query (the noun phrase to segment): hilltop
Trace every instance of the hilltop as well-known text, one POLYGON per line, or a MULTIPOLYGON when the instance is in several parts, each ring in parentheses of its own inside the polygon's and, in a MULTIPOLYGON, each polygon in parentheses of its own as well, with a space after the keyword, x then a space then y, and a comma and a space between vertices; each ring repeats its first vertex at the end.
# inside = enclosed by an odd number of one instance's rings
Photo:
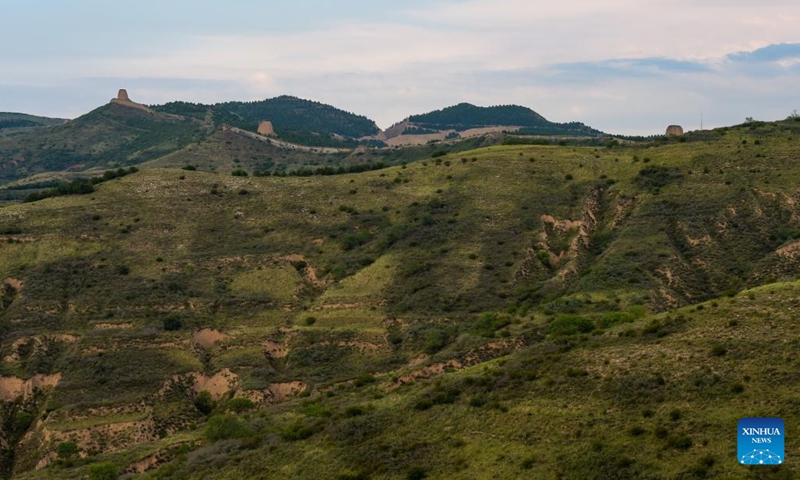
MULTIPOLYGON (((493 478, 694 478, 742 475, 731 454, 737 419, 746 416, 782 416, 789 425, 798 420, 790 402, 797 385, 793 359, 799 241, 800 121, 749 124, 638 145, 598 147, 522 145, 495 145, 356 174, 257 178, 172 169, 149 169, 100 183, 91 194, 64 196, 2 208, 4 293, 0 329, 3 470, 22 478, 78 478, 101 466, 153 478, 493 478)), ((774 475, 797 476, 796 466, 788 462, 774 475)), ((787 436, 788 452, 800 444, 787 436)))
POLYGON ((0 135, 19 132, 21 130, 32 128, 59 125, 64 123, 68 120, 37 116, 20 113, 0 112, 0 135))
POLYGON ((548 121, 543 116, 528 108, 515 105, 480 107, 467 103, 463 103, 420 115, 414 115, 386 130, 386 136, 390 144, 396 145, 420 143, 432 140, 440 140, 467 137, 494 132, 502 132, 529 135, 579 137, 598 137, 604 133, 577 122, 560 124, 548 121))
POLYGON ((211 113, 217 120, 255 133, 260 123, 267 121, 271 123, 277 136, 292 142, 307 145, 325 147, 353 147, 358 145, 357 140, 363 137, 376 137, 380 132, 374 121, 325 104, 289 96, 281 96, 275 98, 250 102, 230 102, 208 105, 179 102, 173 102, 152 108, 159 111, 194 117, 200 119, 211 113))

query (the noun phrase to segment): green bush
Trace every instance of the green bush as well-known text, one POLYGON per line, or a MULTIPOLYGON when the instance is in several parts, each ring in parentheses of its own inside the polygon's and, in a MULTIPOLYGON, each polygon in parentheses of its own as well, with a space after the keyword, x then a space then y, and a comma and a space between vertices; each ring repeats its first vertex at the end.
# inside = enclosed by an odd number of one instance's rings
POLYGON ((675 448, 681 450, 687 450, 691 447, 693 443, 691 439, 686 435, 674 435, 667 438, 667 443, 670 447, 675 448))
POLYGON ((548 334, 555 336, 563 336, 574 335, 580 333, 588 333, 594 330, 594 324, 588 319, 579 315, 567 314, 557 316, 559 317, 552 321, 548 327, 548 334))
POLYGON ((449 338, 449 336, 443 328, 434 327, 425 331, 423 349, 427 354, 433 354, 439 351, 447 345, 449 338))
POLYGON ((372 235, 366 231, 362 231, 355 234, 351 234, 344 237, 342 241, 342 248, 347 251, 363 245, 367 243, 372 239, 372 235))
POLYGON ((306 439, 312 436, 314 432, 313 428, 304 425, 300 422, 295 422, 284 427, 281 432, 281 436, 284 440, 291 441, 297 441, 306 439))
POLYGON ((13 417, 11 427, 14 432, 24 432, 29 428, 32 423, 34 419, 34 414, 27 412, 16 412, 13 417))
POLYGON ((602 317, 598 325, 602 328, 608 328, 617 325, 634 322, 636 320, 636 316, 632 313, 628 312, 606 312, 602 317))
POLYGON ((727 350, 724 346, 717 344, 719 345, 714 345, 711 350, 711 355, 715 357, 720 357, 726 355, 727 351, 727 350))
POLYGON ((168 316, 163 319, 163 326, 164 330, 169 331, 179 331, 182 327, 182 321, 179 315, 174 314, 168 316))
POLYGON ((476 321, 470 332, 485 337, 490 338, 494 337, 496 331, 507 326, 511 323, 511 318, 507 315, 502 315, 491 313, 487 313, 480 316, 476 321))
POLYGON ((427 471, 421 467, 412 467, 408 472, 406 476, 406 480, 422 480, 428 477, 427 471))
POLYGON ((249 174, 245 171, 241 169, 236 169, 231 172, 232 177, 233 176, 242 177, 247 177, 248 175, 249 174))
POLYGON ((108 462, 104 462, 90 466, 89 471, 89 478, 92 480, 117 480, 119 473, 119 469, 115 464, 108 462))
POLYGON ((206 425, 204 433, 206 438, 211 441, 216 441, 228 439, 239 439, 244 438, 252 434, 251 430, 233 415, 217 415, 210 418, 206 425))
POLYGON ((366 385, 371 384, 376 382, 376 378, 372 375, 368 374, 365 374, 360 376, 355 380, 354 385, 357 387, 362 387, 366 385))
POLYGON ((194 400, 194 404, 198 411, 205 415, 209 415, 215 408, 216 404, 213 400, 210 391, 204 390, 199 392, 194 400))
POLYGON ((60 443, 57 447, 56 452, 59 459, 69 459, 74 457, 78 455, 79 450, 75 442, 68 441, 60 443))
POLYGON ((228 408, 232 411, 236 413, 241 413, 246 411, 251 410, 256 406, 252 400, 245 398, 233 398, 228 404, 228 408))

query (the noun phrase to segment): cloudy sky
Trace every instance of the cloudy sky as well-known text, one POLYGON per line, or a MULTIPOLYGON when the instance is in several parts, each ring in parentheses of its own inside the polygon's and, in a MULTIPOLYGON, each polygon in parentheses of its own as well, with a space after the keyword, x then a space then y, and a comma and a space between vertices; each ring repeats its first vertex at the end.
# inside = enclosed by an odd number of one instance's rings
POLYGON ((525 0, 405 0, 401 2, 294 0, 157 0, 118 3, 98 0, 0 0, 0 110, 73 118, 108 101, 120 87, 126 87, 135 101, 150 104, 181 100, 205 103, 232 100, 254 100, 285 94, 321 101, 375 119, 383 129, 407 116, 466 101, 480 105, 517 104, 529 106, 552 121, 581 121, 605 132, 654 135, 673 122, 689 129, 699 129, 702 110, 706 127, 741 123, 747 117, 768 120, 783 118, 800 108, 800 2, 793 0, 562 0, 554 3, 525 0))

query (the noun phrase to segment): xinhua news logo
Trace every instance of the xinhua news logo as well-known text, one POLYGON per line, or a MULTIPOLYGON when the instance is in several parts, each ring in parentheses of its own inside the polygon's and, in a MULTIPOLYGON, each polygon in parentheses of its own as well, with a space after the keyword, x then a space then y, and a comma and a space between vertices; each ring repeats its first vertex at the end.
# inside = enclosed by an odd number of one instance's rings
POLYGON ((746 418, 739 421, 738 426, 738 462, 743 465, 782 465, 785 461, 785 449, 784 445, 785 431, 784 422, 778 418, 746 418))

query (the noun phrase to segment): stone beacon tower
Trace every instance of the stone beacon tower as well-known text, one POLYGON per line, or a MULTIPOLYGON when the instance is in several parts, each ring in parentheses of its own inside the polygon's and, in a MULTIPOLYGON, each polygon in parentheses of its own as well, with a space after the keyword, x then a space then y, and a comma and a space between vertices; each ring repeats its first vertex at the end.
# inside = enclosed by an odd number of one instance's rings
POLYGON ((681 136, 685 133, 682 127, 678 125, 671 125, 667 128, 665 136, 681 136))
POLYGON ((144 105, 134 102, 130 99, 128 93, 126 89, 119 89, 118 94, 116 98, 111 99, 110 103, 139 109, 148 112, 152 111, 144 105))

